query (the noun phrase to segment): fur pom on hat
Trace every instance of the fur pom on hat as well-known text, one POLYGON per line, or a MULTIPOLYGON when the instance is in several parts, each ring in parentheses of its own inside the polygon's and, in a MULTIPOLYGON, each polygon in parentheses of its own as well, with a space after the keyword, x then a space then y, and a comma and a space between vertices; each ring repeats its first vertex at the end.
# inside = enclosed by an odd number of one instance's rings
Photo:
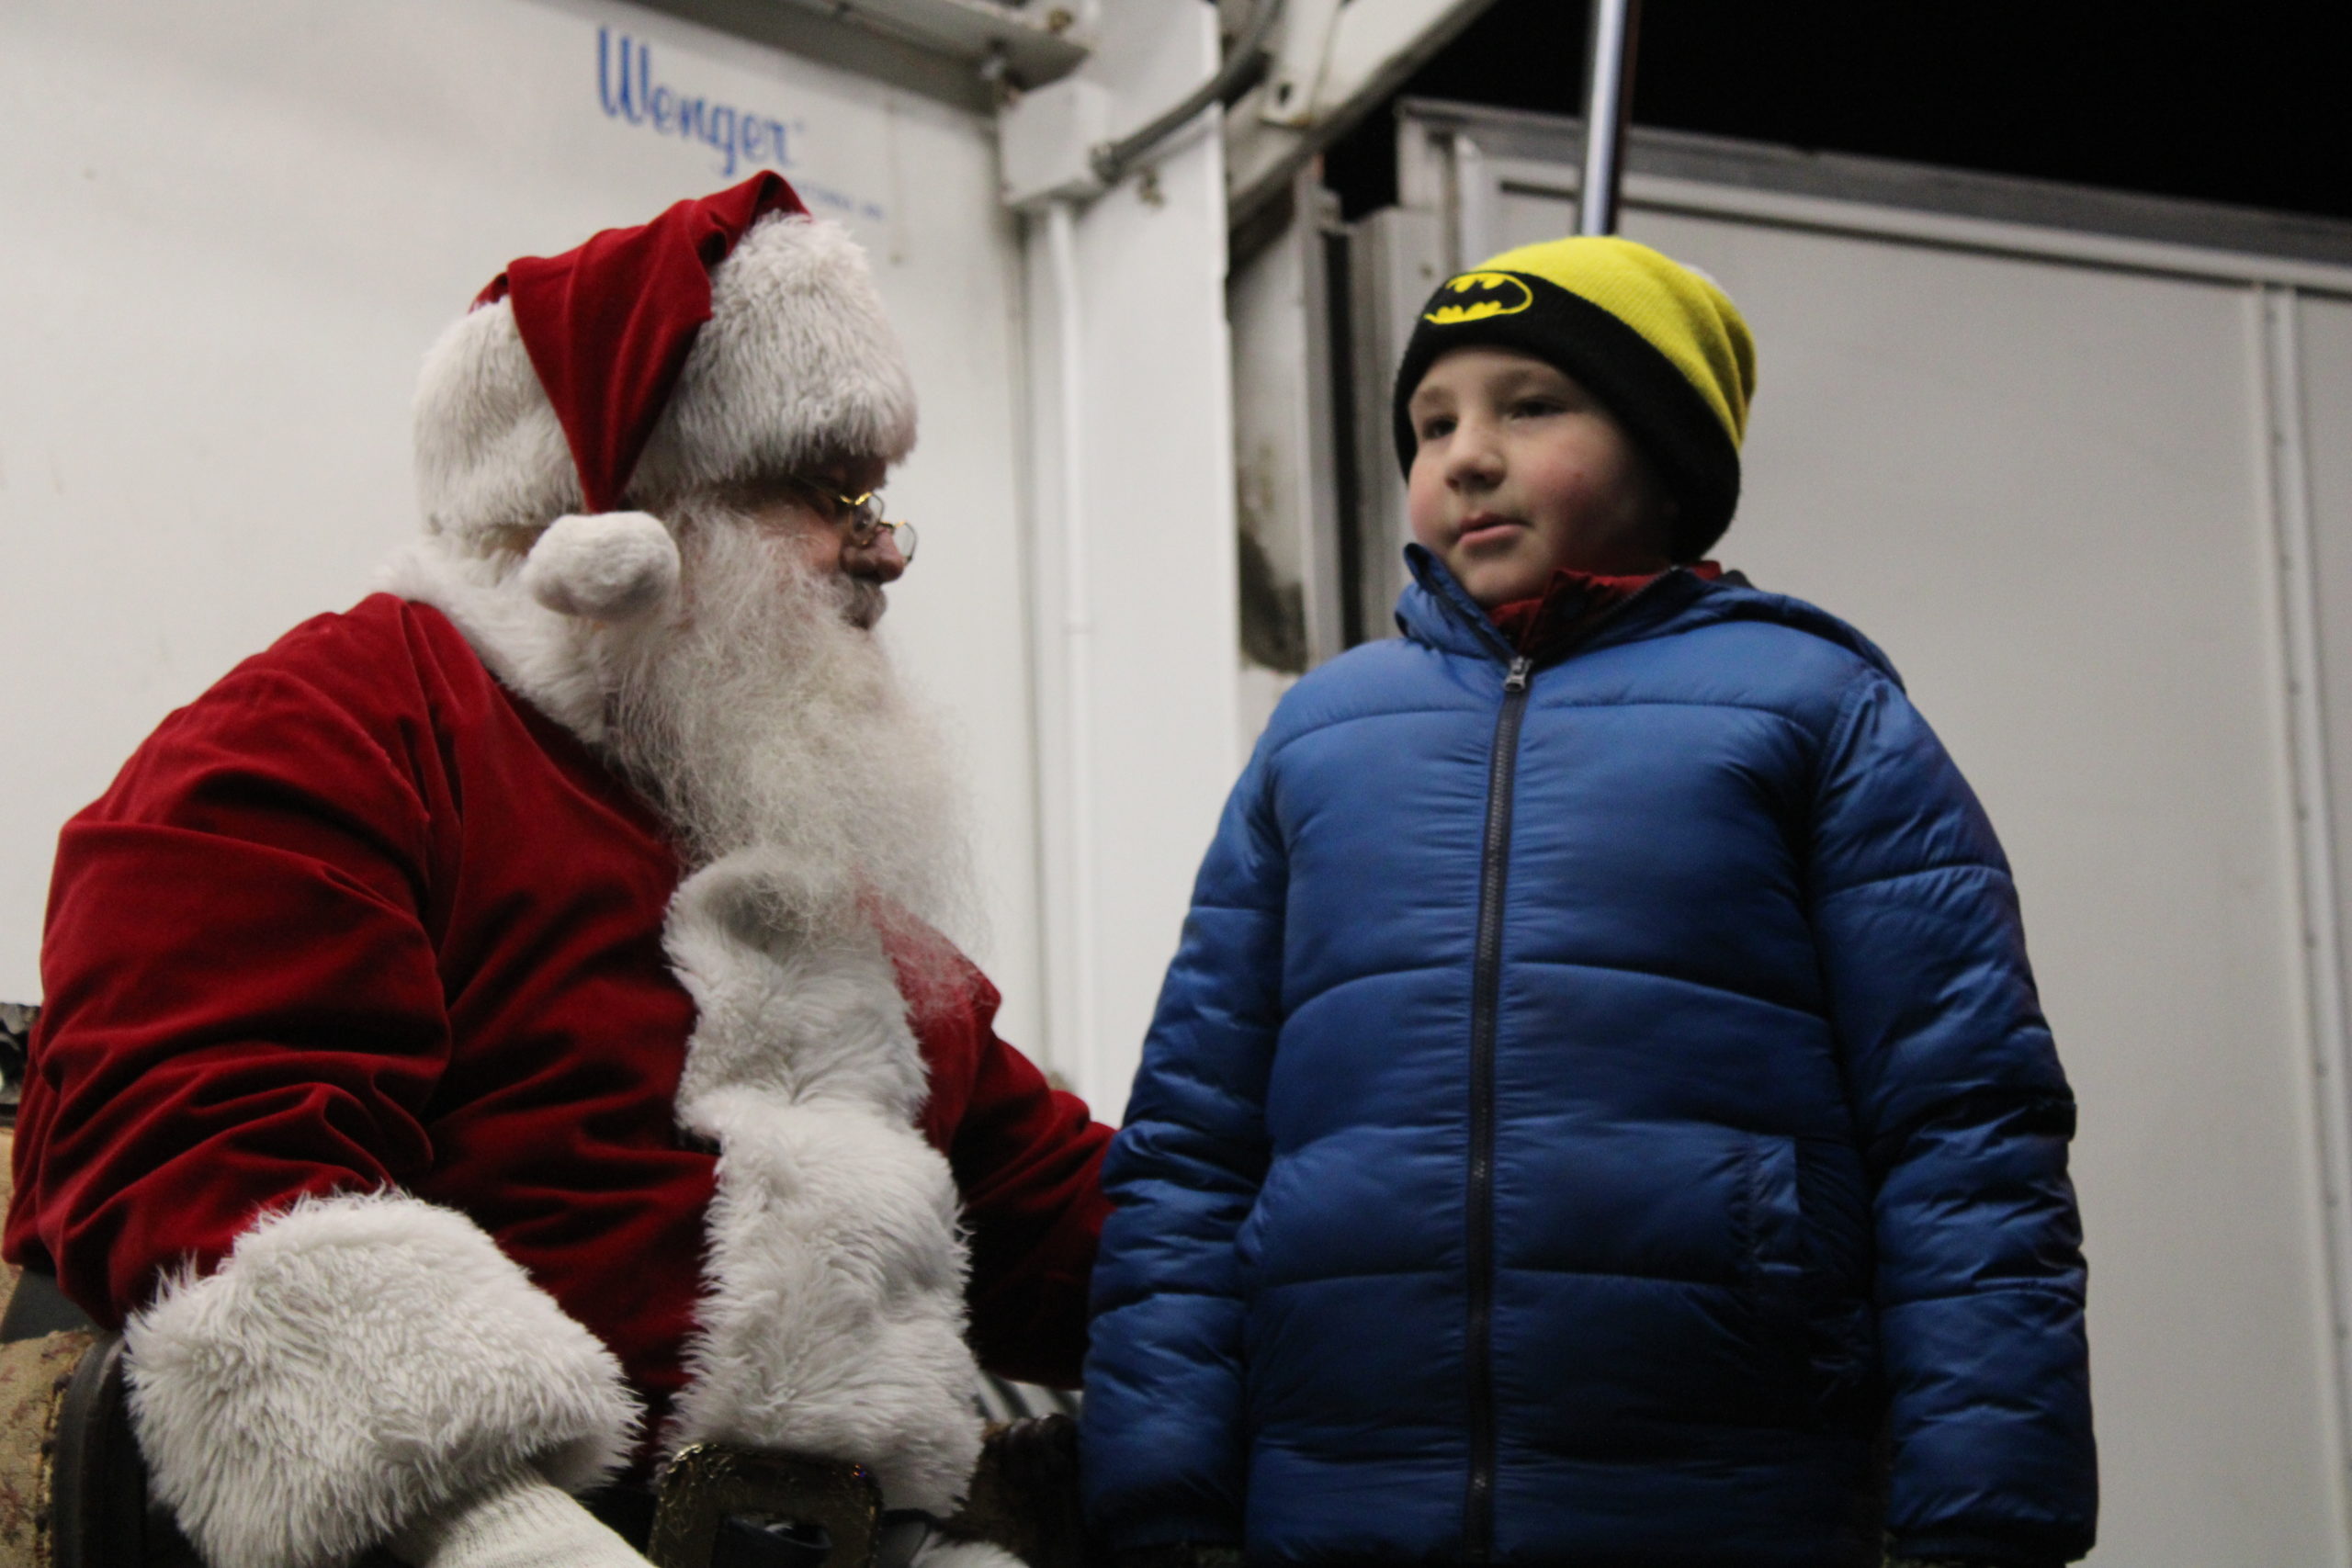
POLYGON ((663 603, 677 585, 682 564, 676 544, 660 520, 641 511, 560 516, 535 541, 522 570, 523 585, 541 606, 560 615, 603 621, 623 621, 641 615, 663 603))
POLYGON ((418 482, 427 530, 477 554, 517 535, 538 535, 551 556, 534 567, 533 596, 565 614, 595 615, 659 600, 662 568, 644 553, 641 523, 605 531, 619 558, 586 549, 582 533, 548 527, 563 513, 608 514, 626 505, 652 509, 688 493, 850 457, 899 461, 915 441, 915 403, 910 375, 858 245, 837 225, 810 218, 786 181, 768 173, 712 197, 677 204, 650 225, 605 232, 560 257, 518 259, 442 337, 424 363, 414 409, 418 482), (616 597, 613 573, 625 559, 654 574, 616 597))

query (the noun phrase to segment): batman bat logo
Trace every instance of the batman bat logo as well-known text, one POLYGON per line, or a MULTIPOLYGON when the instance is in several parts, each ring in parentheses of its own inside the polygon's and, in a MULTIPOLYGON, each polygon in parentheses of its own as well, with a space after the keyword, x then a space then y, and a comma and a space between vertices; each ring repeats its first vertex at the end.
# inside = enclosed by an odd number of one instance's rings
POLYGON ((1524 281, 1510 274, 1489 270, 1459 274, 1440 288, 1439 295, 1454 297, 1425 312, 1424 320, 1438 325, 1459 324, 1526 310, 1533 302, 1533 295, 1524 281))

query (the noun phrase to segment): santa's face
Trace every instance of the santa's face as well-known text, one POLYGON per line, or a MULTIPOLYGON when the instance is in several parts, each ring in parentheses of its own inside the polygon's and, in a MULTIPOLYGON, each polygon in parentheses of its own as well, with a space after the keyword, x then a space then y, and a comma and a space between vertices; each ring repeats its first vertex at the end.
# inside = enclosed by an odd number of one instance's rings
MULTIPOLYGON (((904 566, 883 531, 864 552, 850 547, 819 499, 792 505, 709 495, 680 506, 671 520, 682 554, 680 590, 673 613, 611 626, 597 649, 607 697, 603 748, 660 804, 680 832, 689 865, 756 846, 779 851, 812 889, 856 888, 875 902, 945 931, 967 930, 972 905, 961 806, 951 754, 929 709, 900 682, 885 641, 870 630, 886 583, 904 566)), ((870 483, 880 476, 849 470, 842 480, 870 483)))
POLYGON ((747 501, 743 511, 752 524, 783 543, 799 577, 839 584, 846 619, 861 629, 872 629, 888 607, 883 589, 904 573, 907 564, 893 532, 886 529, 861 544, 852 538, 850 511, 839 498, 860 496, 879 489, 885 466, 877 459, 833 464, 808 474, 807 488, 778 486, 747 501))

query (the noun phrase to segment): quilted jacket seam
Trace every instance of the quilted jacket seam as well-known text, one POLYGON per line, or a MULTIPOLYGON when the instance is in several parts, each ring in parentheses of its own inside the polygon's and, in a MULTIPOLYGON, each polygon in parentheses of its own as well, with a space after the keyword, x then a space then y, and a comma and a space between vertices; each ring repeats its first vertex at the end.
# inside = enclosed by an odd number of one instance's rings
POLYGON ((1599 973, 1634 976, 1713 993, 1820 1021, 1826 1021, 1826 1012, 1779 1001, 1729 987, 1661 970, 1635 965, 1522 954, 1512 961, 1516 964, 1544 967, 1590 970, 1599 973))
POLYGON ((1999 1281, 1962 1289, 1937 1290, 1915 1294, 1882 1296, 1876 1304, 1879 1311, 1938 1302, 1963 1300, 1999 1293, 2024 1293, 2048 1296, 2069 1305, 2079 1306, 2085 1303, 2086 1292, 2083 1289, 2064 1287, 2046 1280, 2016 1280, 1999 1281))
POLYGON ((1972 857, 1934 862, 1928 864, 1865 877, 1820 891, 1815 896, 1814 902, 1817 906, 1839 896, 1892 882, 1944 872, 1973 870, 1985 872, 2007 880, 2010 874, 2006 867, 1982 858, 1972 857))
MULTIPOLYGON (((1821 739, 1802 718, 1770 704, 1733 699, 1696 699, 1657 697, 1604 698, 1549 698, 1530 704, 1530 713, 1645 707, 1715 709, 1750 713, 1779 721, 1810 741, 1821 739)), ((1315 735, 1352 724, 1426 714, 1460 715, 1476 717, 1481 710, 1475 705, 1430 705, 1373 710, 1318 720, 1274 741, 1265 757, 1270 764, 1293 744, 1315 735)))
POLYGON ((1438 714, 1475 716, 1481 711, 1475 704, 1432 705, 1389 708, 1385 707, 1317 720, 1274 740, 1264 760, 1270 764, 1292 745, 1311 736, 1349 725, 1390 717, 1401 717, 1425 714, 1438 714))

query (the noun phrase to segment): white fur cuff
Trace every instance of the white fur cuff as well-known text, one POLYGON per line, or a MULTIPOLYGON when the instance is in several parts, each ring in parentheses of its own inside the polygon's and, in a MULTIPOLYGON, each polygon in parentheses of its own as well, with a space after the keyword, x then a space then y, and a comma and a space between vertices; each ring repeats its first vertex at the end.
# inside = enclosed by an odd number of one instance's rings
POLYGON ((677 1100, 681 1125, 715 1138, 722 1151, 709 1218, 709 1279, 689 1358, 695 1378, 679 1398, 668 1441, 722 1440, 859 1461, 874 1469, 887 1506, 948 1513, 967 1487, 981 1448, 977 1366, 963 1336, 966 1254, 957 1233, 957 1187, 948 1163, 914 1125, 927 1079, 891 963, 850 891, 797 886, 791 862, 774 850, 739 852, 696 872, 674 896, 664 941, 698 1014, 677 1100))
POLYGON ((533 1462, 556 1483, 573 1491, 594 1483, 627 1457, 638 1414, 612 1353, 558 1306, 467 1217, 400 1193, 305 1200, 254 1224, 212 1276, 175 1280, 126 1327, 132 1422, 158 1492, 209 1562, 229 1568, 316 1568, 345 1562, 499 1476, 533 1462))

